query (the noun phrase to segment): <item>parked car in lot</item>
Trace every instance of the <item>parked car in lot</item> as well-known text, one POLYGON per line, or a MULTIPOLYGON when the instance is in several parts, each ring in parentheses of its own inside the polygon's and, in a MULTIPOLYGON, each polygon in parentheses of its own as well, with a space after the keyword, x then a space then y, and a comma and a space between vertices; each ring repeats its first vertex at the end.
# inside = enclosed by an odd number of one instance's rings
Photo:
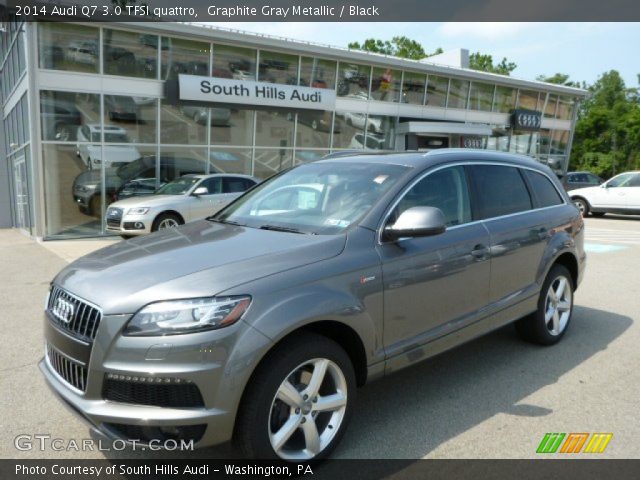
POLYGON ((204 218, 215 213, 239 196, 245 191, 259 183, 259 179, 245 175, 233 174, 191 175, 183 176, 163 185, 150 196, 129 198, 112 203, 106 213, 107 230, 127 237, 145 234, 168 228, 173 228, 188 222, 204 218))
POLYGON ((117 167, 138 159, 142 156, 139 151, 134 145, 125 145, 132 142, 124 128, 111 125, 104 125, 104 147, 100 143, 103 130, 99 124, 88 124, 80 127, 77 133, 77 143, 76 152, 83 162, 89 169, 100 168, 103 161, 102 155, 104 154, 104 158, 105 168, 113 167, 117 167), (85 142, 95 142, 94 144, 85 142))
POLYGON ((48 384, 69 405, 91 423, 94 438, 184 439, 202 447, 234 439, 246 456, 301 461, 326 457, 340 440, 356 407, 355 399, 357 387, 513 322, 522 338, 547 346, 560 342, 571 321, 574 292, 584 275, 584 221, 551 170, 530 158, 482 150, 441 150, 433 152, 351 156, 306 163, 269 178, 210 218, 110 246, 75 261, 55 276, 46 305, 46 358, 39 364, 48 384))
POLYGON ((587 187, 596 186, 604 183, 604 180, 591 172, 582 171, 580 172, 569 172, 561 178, 561 182, 564 188, 568 191, 587 187))
POLYGON ((74 141, 77 129, 82 123, 82 115, 73 101, 50 97, 52 98, 42 96, 40 100, 41 119, 44 139, 49 140, 70 141, 74 141))
POLYGON ((640 171, 633 171, 619 174, 601 185, 571 190, 568 193, 576 206, 583 215, 603 216, 607 213, 626 214, 640 214, 640 171))
POLYGON ((132 97, 127 96, 105 95, 104 98, 105 109, 108 115, 109 121, 114 121, 137 122, 137 116, 138 106, 132 97))
POLYGON ((199 106, 188 106, 186 105, 181 107, 182 113, 186 116, 193 119, 197 124, 206 125, 207 121, 208 111, 211 110, 210 125, 215 126, 228 126, 230 121, 231 113, 230 109, 226 108, 210 108, 199 106))

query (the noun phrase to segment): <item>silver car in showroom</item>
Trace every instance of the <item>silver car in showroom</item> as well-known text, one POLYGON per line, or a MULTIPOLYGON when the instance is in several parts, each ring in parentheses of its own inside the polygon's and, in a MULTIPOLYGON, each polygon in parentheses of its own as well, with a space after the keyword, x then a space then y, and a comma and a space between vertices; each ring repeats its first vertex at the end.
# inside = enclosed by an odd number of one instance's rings
POLYGON ((202 219, 215 213, 246 191, 259 183, 260 179, 246 175, 236 174, 220 174, 200 175, 193 174, 180 177, 160 187, 153 195, 132 197, 112 203, 106 211, 107 230, 119 234, 125 238, 149 233, 168 228, 172 228, 194 220, 202 219))

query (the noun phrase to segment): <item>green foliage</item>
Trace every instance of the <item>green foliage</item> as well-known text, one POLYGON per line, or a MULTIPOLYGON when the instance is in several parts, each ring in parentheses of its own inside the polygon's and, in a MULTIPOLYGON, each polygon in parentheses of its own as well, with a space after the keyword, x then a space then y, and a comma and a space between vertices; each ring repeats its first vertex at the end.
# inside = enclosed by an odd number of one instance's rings
POLYGON ((605 177, 609 177, 620 172, 640 168, 640 106, 637 89, 628 89, 618 71, 612 70, 603 74, 589 89, 591 96, 582 103, 576 128, 570 162, 570 169, 588 170, 605 177))
POLYGON ((426 53, 422 45, 416 41, 403 36, 396 36, 389 40, 384 40, 370 38, 365 40, 361 45, 358 41, 348 43, 348 48, 389 55, 407 59, 419 60, 442 52, 441 48, 436 49, 433 53, 426 53))
POLYGON ((493 73, 504 75, 509 75, 517 67, 516 63, 507 61, 505 57, 498 63, 494 63, 493 56, 486 54, 481 54, 479 51, 470 55, 469 60, 469 66, 471 69, 493 73))
POLYGON ((579 88, 585 87, 583 82, 582 86, 579 82, 570 80, 568 74, 556 73, 551 76, 539 75, 536 80, 549 83, 579 88))

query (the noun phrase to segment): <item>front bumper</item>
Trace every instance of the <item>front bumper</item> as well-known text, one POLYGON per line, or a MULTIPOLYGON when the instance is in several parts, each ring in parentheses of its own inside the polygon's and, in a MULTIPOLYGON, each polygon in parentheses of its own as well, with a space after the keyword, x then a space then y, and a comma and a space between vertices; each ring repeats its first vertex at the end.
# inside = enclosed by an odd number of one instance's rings
MULTIPOLYGON (((166 337, 127 337, 120 334, 130 315, 103 316, 93 343, 89 347, 89 357, 86 361, 88 374, 84 391, 76 389, 61 376, 46 355, 39 365, 47 384, 63 403, 89 425, 94 437, 127 440, 135 440, 139 443, 148 443, 150 439, 131 436, 130 431, 157 432, 161 430, 189 429, 203 427, 203 431, 194 442, 196 448, 223 443, 231 439, 237 409, 246 383, 255 366, 247 361, 247 349, 258 351, 268 348, 270 341, 256 330, 241 322, 224 330, 166 337), (144 405, 105 399, 105 382, 108 374, 139 378, 175 378, 197 385, 203 401, 200 407, 181 408, 153 405, 144 405), (123 430, 115 427, 141 427, 136 429, 127 428, 123 430)), ((47 344, 71 358, 79 354, 78 340, 60 330, 45 314, 45 335, 47 344)))
POLYGON ((106 229, 110 232, 116 233, 120 235, 128 235, 132 236, 150 234, 155 214, 149 213, 145 215, 129 215, 125 214, 122 216, 117 224, 109 222, 109 218, 107 216, 107 222, 106 229))

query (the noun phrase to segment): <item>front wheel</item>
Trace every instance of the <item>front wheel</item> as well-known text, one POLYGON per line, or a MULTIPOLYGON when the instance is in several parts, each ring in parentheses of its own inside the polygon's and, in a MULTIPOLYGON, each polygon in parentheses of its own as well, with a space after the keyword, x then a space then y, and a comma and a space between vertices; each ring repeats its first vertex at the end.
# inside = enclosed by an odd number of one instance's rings
POLYGON ((575 288, 570 272, 563 265, 554 265, 548 274, 542 287, 538 303, 537 311, 526 317, 516 321, 516 329, 519 335, 526 341, 543 345, 552 345, 560 341, 567 329, 570 322, 573 308, 573 293, 575 288))
POLYGON ((153 232, 166 229, 178 227, 179 225, 183 224, 182 220, 177 215, 169 213, 165 213, 158 216, 154 221, 152 225, 151 231, 153 232))
POLYGON ((346 429, 355 400, 356 381, 353 366, 346 352, 335 342, 321 335, 304 333, 285 341, 263 361, 250 381, 238 414, 234 439, 244 455, 250 458, 279 459, 290 461, 306 461, 327 457, 339 442, 346 429))
POLYGON ((589 205, 586 200, 585 200, 581 198, 575 198, 577 199, 573 199, 573 202, 576 207, 579 210, 583 217, 586 217, 589 213, 590 210, 589 205))

